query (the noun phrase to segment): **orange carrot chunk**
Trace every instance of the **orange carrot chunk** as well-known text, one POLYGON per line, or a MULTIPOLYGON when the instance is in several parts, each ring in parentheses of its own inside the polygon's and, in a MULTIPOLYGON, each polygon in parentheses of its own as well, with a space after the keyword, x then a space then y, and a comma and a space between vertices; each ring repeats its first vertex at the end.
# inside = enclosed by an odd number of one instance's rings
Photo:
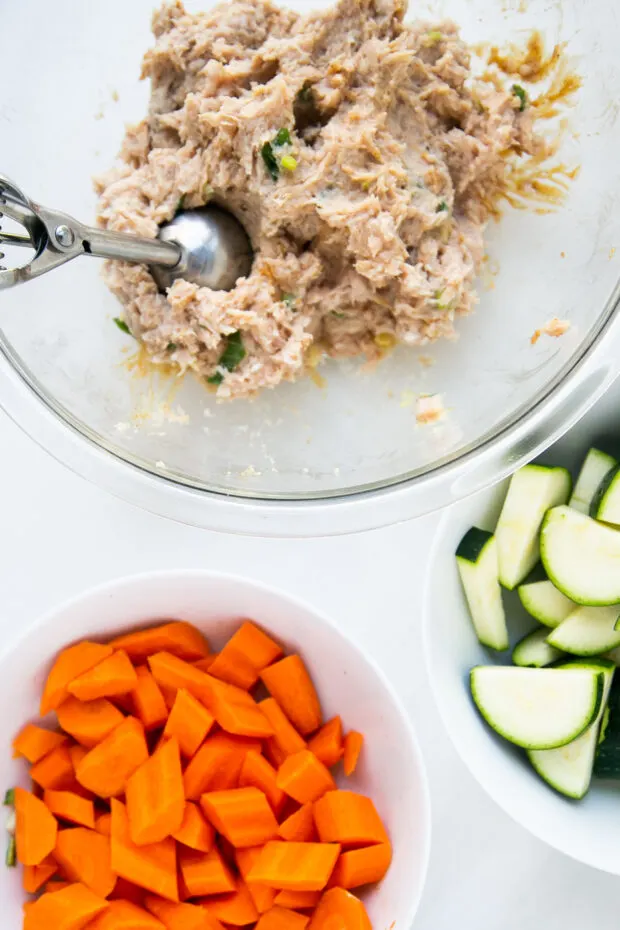
POLYGON ((269 721, 274 731, 273 737, 267 741, 267 745, 273 749, 279 766, 286 757, 307 748, 306 743, 288 719, 280 706, 275 699, 269 698, 259 702, 259 706, 269 721))
POLYGON ((343 765, 345 776, 350 776, 355 772, 363 746, 364 738, 362 734, 356 731, 351 731, 345 736, 344 743, 344 750, 343 765))
POLYGON ((348 930, 372 930, 372 925, 362 902, 350 892, 341 888, 332 888, 323 895, 311 919, 309 930, 335 930, 341 928, 348 930))
POLYGON ((61 745, 45 756, 31 768, 30 773, 31 779, 44 789, 69 790, 73 788, 75 780, 73 764, 69 749, 66 745, 61 745))
POLYGON ((113 653, 113 647, 87 641, 83 641, 67 648, 60 652, 53 665, 45 684, 40 707, 40 715, 44 716, 51 711, 57 709, 64 700, 69 696, 68 685, 76 678, 101 662, 113 653))
POLYGON ((201 906, 185 903, 176 904, 154 896, 146 896, 145 905, 163 924, 167 930, 223 930, 222 926, 217 919, 208 914, 201 906))
POLYGON ((255 684, 261 671, 282 654, 282 649, 277 643, 250 621, 246 621, 236 632, 215 658, 209 669, 211 675, 246 690, 255 684))
POLYGON ((107 836, 111 835, 111 813, 105 813, 96 817, 95 824, 95 830, 103 835, 107 836))
POLYGON ((240 738, 224 733, 218 733, 209 736, 189 763, 184 774, 184 783, 185 795, 188 800, 199 800, 202 794, 214 790, 223 790, 237 787, 242 765, 248 751, 260 751, 260 741, 240 738))
POLYGON ((303 736, 316 731, 321 725, 321 710, 318 696, 303 660, 297 654, 285 658, 263 670, 260 677, 271 695, 276 700, 295 727, 303 736))
POLYGON ((216 654, 208 655, 210 656, 198 660, 191 663, 196 668, 204 672, 209 672, 211 666, 216 657, 216 654))
MULTIPOLYGON (((74 744, 69 747, 69 754, 74 772, 75 773, 82 760, 88 755, 89 749, 79 744, 74 744)), ((121 720, 125 719, 121 715, 121 720)))
POLYGON ((277 772, 262 755, 255 751, 251 751, 246 754, 239 777, 239 787, 256 787, 265 794, 272 809, 277 817, 281 812, 286 800, 285 793, 277 784, 277 772))
POLYGON ((56 877, 46 883, 44 890, 45 893, 53 893, 62 889, 68 887, 73 883, 59 879, 57 875, 56 877))
POLYGON ((23 930, 72 930, 82 930, 101 912, 109 907, 109 903, 80 883, 74 883, 52 893, 45 893, 37 900, 25 906, 23 930))
POLYGON ((385 875, 391 862, 392 855, 391 844, 383 843, 357 849, 347 850, 341 854, 330 879, 330 886, 336 886, 346 889, 352 889, 368 884, 379 882, 385 875))
POLYGON ((253 923, 258 919, 259 915, 249 891, 243 879, 238 879, 233 893, 211 898, 202 899, 200 903, 207 913, 226 924, 232 926, 245 926, 253 923))
POLYGON ((189 849, 181 848, 179 852, 179 863, 181 874, 189 896, 221 894, 234 892, 235 888, 234 878, 217 847, 213 847, 208 853, 200 853, 189 849))
POLYGON ((69 879, 83 884, 100 897, 107 898, 113 890, 116 883, 116 876, 112 871, 110 864, 110 839, 101 834, 83 827, 59 830, 54 853, 54 857, 69 879))
POLYGON ((277 892, 273 889, 267 887, 263 885, 247 881, 247 876, 260 855, 262 847, 251 847, 235 850, 235 858, 237 867, 240 874, 244 880, 258 913, 261 914, 268 910, 273 906, 277 892))
POLYGON ((129 901, 139 907, 143 907, 145 891, 137 885, 123 878, 118 878, 115 887, 108 900, 112 901, 116 900, 129 901))
POLYGON ((170 653, 163 651, 148 656, 148 663, 154 678, 160 686, 176 691, 182 688, 186 690, 207 707, 211 692, 209 675, 187 662, 170 653))
POLYGON ((248 881, 258 882, 279 890, 302 891, 319 891, 326 887, 336 863, 340 850, 339 845, 323 843, 302 843, 273 841, 266 843, 262 850, 260 856, 248 875, 248 881))
POLYGON ((274 906, 272 909, 263 914, 256 925, 255 930, 305 930, 311 917, 297 913, 293 910, 282 906, 274 906))
POLYGON ((55 847, 57 838, 57 824, 56 820, 43 801, 24 789, 17 786, 14 790, 14 804, 16 820, 15 837, 17 858, 20 863, 27 866, 38 866, 52 853, 55 847))
POLYGON ((168 716, 168 709, 160 688, 146 666, 140 666, 136 669, 137 683, 131 694, 136 716, 140 719, 146 731, 158 728, 165 724, 168 716))
POLYGON ((145 845, 158 842, 169 836, 181 826, 185 808, 185 800, 179 747, 175 738, 164 742, 128 779, 126 787, 126 806, 130 827, 131 840, 137 845, 145 845))
POLYGON ((43 801, 50 812, 58 818, 89 828, 95 828, 94 804, 92 800, 81 797, 73 792, 65 791, 57 791, 48 789, 44 792, 43 801))
POLYGON ((180 828, 173 832, 172 836, 178 842, 195 850, 207 853, 212 847, 215 839, 215 832, 211 824, 207 821, 196 803, 187 800, 185 804, 183 819, 180 828))
POLYGON ((39 761, 50 752, 68 742, 67 736, 63 733, 51 731, 30 723, 23 728, 13 742, 13 758, 23 756, 31 765, 39 761))
POLYGON ((284 908, 297 909, 313 909, 318 903, 321 897, 321 892, 317 891, 304 892, 294 891, 281 891, 276 894, 275 904, 284 908))
POLYGON ((24 866, 23 873, 23 888, 26 893, 35 894, 58 870, 58 865, 52 857, 48 855, 40 864, 32 866, 24 866))
POLYGON ((333 767, 342 757, 344 752, 342 723, 340 716, 335 716, 321 727, 321 729, 312 737, 308 743, 308 747, 323 764, 329 768, 333 767))
POLYGON ((176 737, 181 753, 187 758, 192 758, 200 747, 214 723, 214 717, 192 694, 183 688, 177 691, 174 704, 167 721, 164 731, 164 736, 168 738, 176 737))
POLYGON ((111 803, 112 824, 111 835, 111 865, 114 872, 121 877, 147 890, 173 901, 178 901, 177 869, 176 860, 176 845, 174 840, 169 838, 154 844, 139 847, 133 843, 130 836, 128 819, 125 807, 121 802, 114 799, 111 803))
POLYGON ((92 748, 104 739, 109 733, 123 722, 124 718, 121 712, 109 701, 103 698, 86 702, 82 701, 71 695, 57 710, 58 721, 63 730, 71 735, 77 742, 86 747, 92 748))
POLYGON ((284 840, 296 842, 314 842, 318 840, 318 836, 314 822, 313 805, 309 803, 303 805, 279 825, 279 836, 284 840))
POLYGON ((320 840, 325 843, 339 843, 345 846, 360 846, 390 842, 385 829, 371 798, 349 791, 338 790, 329 792, 314 804, 314 817, 320 840))
POLYGON ((277 774, 277 786, 301 804, 317 801, 327 791, 334 790, 336 786, 333 777, 325 765, 309 750, 304 750, 287 758, 280 767, 277 774))
POLYGON ((203 811, 216 830, 220 833, 236 848, 259 846, 278 835, 278 823, 264 793, 253 786, 235 789, 211 792, 202 795, 200 801, 203 811))
POLYGON ((80 700, 85 701, 126 694, 134 689, 137 683, 137 675, 126 653, 118 650, 95 666, 72 680, 67 687, 69 692, 80 700))
POLYGON ((207 657, 210 651, 207 640, 200 631, 190 624, 182 621, 175 621, 122 635, 111 641, 110 645, 115 648, 124 650, 133 662, 141 662, 147 659, 152 654, 165 651, 181 659, 189 661, 201 659, 207 657))
POLYGON ((152 914, 136 904, 126 900, 113 900, 108 908, 104 911, 89 925, 88 930, 165 930, 164 924, 152 914))
POLYGON ((78 782, 102 798, 116 797, 124 792, 129 777, 148 759, 148 750, 142 723, 130 716, 88 753, 77 766, 76 775, 78 782))
POLYGON ((208 673, 221 681, 229 683, 246 691, 254 685, 258 679, 258 672, 245 657, 229 648, 227 644, 221 652, 215 655, 209 667, 208 673))

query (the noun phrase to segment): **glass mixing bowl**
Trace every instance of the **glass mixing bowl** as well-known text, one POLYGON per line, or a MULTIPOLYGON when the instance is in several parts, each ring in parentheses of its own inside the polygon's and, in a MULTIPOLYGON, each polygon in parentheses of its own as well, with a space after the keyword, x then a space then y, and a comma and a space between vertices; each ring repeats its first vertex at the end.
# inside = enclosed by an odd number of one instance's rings
MULTIPOLYGON (((101 280, 99 262, 81 258, 27 285, 3 292, 0 307, 0 404, 34 439, 76 471, 134 503, 173 518, 208 527, 248 533, 306 535, 354 531, 405 519, 447 504, 504 475, 566 430, 608 386, 616 372, 620 333, 614 317, 620 253, 620 158, 618 20, 614 4, 605 0, 448 0, 415 4, 413 14, 436 21, 444 14, 457 20, 467 41, 523 42, 533 27, 542 30, 548 46, 563 40, 583 81, 560 152, 567 166, 581 165, 563 206, 553 213, 507 209, 500 224, 489 224, 487 262, 476 313, 459 322, 460 339, 420 350, 398 349, 371 371, 356 362, 328 363, 319 369, 325 385, 308 380, 269 391, 254 400, 220 404, 191 377, 182 381, 130 370, 135 344, 112 324, 120 308, 101 280), (413 400, 421 393, 441 395, 448 414, 436 424, 418 425, 413 400), (554 316, 571 321, 571 329, 561 339, 544 336, 533 346, 531 334, 554 316)), ((151 0, 108 0, 106 4, 32 1, 7 5, 3 18, 2 160, 0 167, 34 199, 92 222, 95 201, 90 177, 112 165, 126 122, 139 120, 146 111, 148 87, 138 81, 140 58, 150 42, 151 0)), ((314 4, 299 0, 291 5, 306 11, 314 4)))

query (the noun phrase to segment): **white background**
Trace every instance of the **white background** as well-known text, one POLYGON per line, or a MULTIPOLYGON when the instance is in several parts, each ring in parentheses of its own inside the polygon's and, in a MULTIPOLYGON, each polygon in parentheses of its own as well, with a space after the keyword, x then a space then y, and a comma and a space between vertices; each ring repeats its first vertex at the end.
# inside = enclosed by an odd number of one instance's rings
POLYGON ((200 568, 235 572, 279 586, 307 599, 349 631, 386 671, 415 722, 427 765, 433 805, 433 835, 430 872, 415 930, 617 930, 620 925, 620 879, 580 865, 551 850, 516 825, 487 798, 460 761, 444 733, 429 692, 421 648, 420 625, 426 560, 437 517, 353 537, 304 541, 283 541, 227 536, 181 526, 137 510, 92 487, 57 464, 0 414, 0 526, 0 624, 7 639, 56 603, 95 584, 125 574, 173 567, 200 568))

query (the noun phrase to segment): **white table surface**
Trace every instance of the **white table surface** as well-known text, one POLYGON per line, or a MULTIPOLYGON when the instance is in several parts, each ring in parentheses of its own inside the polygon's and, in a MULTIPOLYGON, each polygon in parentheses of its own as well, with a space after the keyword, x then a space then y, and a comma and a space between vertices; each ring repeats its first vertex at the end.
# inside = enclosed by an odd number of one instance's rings
POLYGON ((57 602, 104 580, 145 570, 181 567, 233 571, 282 587, 307 599, 348 629, 385 669, 415 722, 426 760, 433 803, 433 840, 428 880, 415 930, 617 930, 620 925, 620 879, 585 867, 553 851, 512 822, 480 789, 455 753, 443 729, 428 689, 419 634, 423 585, 428 547, 436 522, 434 515, 411 523, 352 537, 303 541, 283 541, 227 536, 178 525, 137 510, 88 484, 48 457, 0 412, 0 522, 0 625, 7 639, 57 602))

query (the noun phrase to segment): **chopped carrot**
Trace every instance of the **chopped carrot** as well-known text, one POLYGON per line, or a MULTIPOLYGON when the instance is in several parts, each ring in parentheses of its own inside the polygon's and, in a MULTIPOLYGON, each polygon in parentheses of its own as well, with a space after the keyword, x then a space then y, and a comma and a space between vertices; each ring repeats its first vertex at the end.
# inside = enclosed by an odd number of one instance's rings
POLYGON ((95 828, 94 802, 69 791, 57 791, 49 789, 44 791, 43 801, 50 812, 58 818, 83 826, 91 828, 95 828))
POLYGON ((336 863, 340 850, 339 845, 323 843, 303 843, 272 841, 265 844, 257 861, 248 875, 248 881, 258 882, 279 890, 302 891, 320 891, 326 886, 336 863))
POLYGON ((111 834, 111 813, 105 813, 96 817, 95 824, 95 830, 103 835, 110 836, 111 834))
POLYGON ((124 718, 122 714, 110 701, 103 698, 86 702, 82 701, 71 695, 57 710, 58 721, 63 730, 71 735, 77 742, 86 747, 91 748, 99 743, 114 729, 122 723, 124 718))
POLYGON ((251 870, 261 853, 261 847, 243 848, 235 850, 235 857, 237 868, 242 877, 246 883, 248 889, 258 913, 261 914, 268 910, 273 906, 276 895, 276 891, 263 885, 247 881, 247 876, 251 870))
POLYGON ((392 855, 391 845, 387 842, 357 849, 348 850, 341 853, 330 879, 330 886, 336 886, 346 889, 351 889, 381 881, 390 866, 392 855))
POLYGON ((355 772, 363 746, 364 738, 362 734, 356 731, 351 731, 344 737, 344 750, 343 765, 345 776, 350 776, 355 772))
POLYGON ((291 655, 268 667, 261 672, 261 678, 271 695, 277 702, 298 731, 304 736, 317 730, 321 725, 321 710, 319 700, 310 676, 302 659, 297 655, 291 655))
POLYGON ((200 903, 207 913, 229 926, 245 926, 253 923, 258 919, 259 915, 249 891, 243 879, 237 879, 234 893, 220 896, 202 899, 200 903))
POLYGON ((214 829, 204 816, 201 810, 195 802, 187 801, 185 805, 183 819, 180 828, 172 833, 173 838, 178 842, 195 850, 203 852, 207 852, 212 848, 215 837, 214 829))
POLYGON ((101 912, 109 907, 109 903, 80 883, 74 883, 52 893, 45 893, 39 899, 25 906, 23 930, 82 930, 101 912))
POLYGON ((320 840, 325 843, 335 842, 347 846, 360 846, 390 842, 385 829, 371 798, 349 791, 338 790, 329 792, 314 804, 314 817, 320 840))
POLYGON ((275 699, 269 698, 259 702, 259 706, 271 724, 274 732, 274 736, 267 741, 267 745, 274 753, 278 767, 286 757, 307 748, 306 743, 288 719, 280 706, 275 699))
POLYGON ((50 752, 68 742, 66 734, 51 731, 30 723, 23 728, 13 742, 13 758, 23 756, 29 762, 33 764, 39 761, 50 752))
POLYGON ((53 893, 61 890, 64 888, 69 887, 72 883, 68 881, 61 880, 57 875, 56 877, 46 883, 44 890, 45 893, 53 893))
POLYGON ((222 681, 229 683, 246 691, 254 685, 258 679, 258 672, 244 656, 229 649, 230 642, 221 651, 214 656, 209 668, 209 674, 222 681))
POLYGON ((166 838, 179 829, 183 820, 185 801, 179 746, 175 738, 166 741, 129 777, 126 787, 126 806, 130 827, 131 840, 137 845, 145 845, 155 843, 166 838))
POLYGON ((322 893, 318 891, 307 891, 303 892, 295 891, 279 891, 275 899, 275 904, 285 908, 298 909, 313 909, 318 903, 322 893))
POLYGON ((72 789, 75 779, 74 771, 70 753, 67 745, 61 745, 45 756, 31 768, 30 773, 31 779, 44 789, 67 790, 72 789))
POLYGON ((167 652, 163 651, 148 656, 148 663, 154 678, 159 685, 176 691, 182 688, 188 691, 198 700, 207 706, 211 694, 210 681, 209 675, 189 663, 167 652))
POLYGON ((154 653, 166 652, 188 661, 201 659, 207 657, 210 651, 207 641, 201 632, 189 623, 181 621, 175 621, 122 635, 111 641, 110 645, 115 648, 124 650, 133 662, 142 662, 154 653))
POLYGON ((130 716, 88 753, 78 765, 76 772, 78 782, 102 798, 116 797, 124 792, 129 776, 148 759, 148 752, 143 725, 136 719, 130 716))
POLYGON ((115 887, 107 900, 120 900, 129 901, 137 906, 142 907, 144 903, 145 891, 137 885, 123 878, 118 878, 115 887))
POLYGON ((217 919, 208 914, 204 909, 198 905, 183 903, 176 904, 154 896, 146 896, 145 905, 163 924, 169 930, 223 930, 222 926, 217 919))
POLYGON ((349 892, 341 888, 332 888, 323 895, 311 919, 310 930, 336 930, 336 928, 343 928, 343 930, 372 930, 372 925, 362 902, 349 892))
POLYGON ((277 774, 277 786, 301 804, 316 801, 328 791, 334 790, 336 786, 333 777, 325 765, 309 750, 303 750, 298 753, 290 756, 282 763, 277 774))
POLYGON ((244 787, 235 789, 211 792, 202 795, 200 801, 203 811, 216 830, 224 836, 236 848, 259 846, 278 835, 278 823, 264 793, 255 787, 244 787))
POLYGON ((233 875, 224 861, 218 848, 214 846, 207 854, 184 848, 179 849, 179 864, 182 877, 190 897, 235 892, 235 883, 233 875))
POLYGON ((107 909, 97 916, 93 922, 89 925, 88 930, 164 930, 164 924, 150 913, 134 903, 126 900, 113 900, 107 909))
POLYGON ((276 780, 277 774, 275 770, 264 757, 255 751, 251 751, 246 754, 239 777, 239 787, 255 787, 259 789, 265 794, 272 809, 277 817, 281 813, 286 799, 284 791, 278 786, 276 780))
POLYGON ((172 710, 175 702, 177 693, 177 689, 166 686, 160 682, 158 685, 164 699, 168 713, 172 710))
POLYGON ((115 873, 140 887, 173 901, 178 901, 177 869, 176 862, 176 843, 171 837, 154 844, 139 847, 132 842, 129 830, 129 823, 125 806, 114 798, 111 803, 112 824, 111 839, 111 866, 115 873))
POLYGON ((294 910, 281 906, 276 905, 270 910, 263 914, 256 925, 255 930, 304 930, 308 924, 310 919, 309 917, 295 912, 294 910))
POLYGON ((82 641, 61 651, 54 662, 45 684, 39 712, 43 717, 52 710, 56 710, 69 695, 68 686, 74 679, 95 666, 113 653, 111 646, 86 641, 82 641))
POLYGON ((23 886, 25 893, 34 894, 58 871, 58 865, 52 857, 48 856, 39 865, 25 865, 23 871, 23 886))
POLYGON ((38 866, 53 852, 57 839, 57 824, 56 820, 43 801, 30 792, 17 786, 14 790, 14 806, 16 819, 15 836, 17 858, 20 863, 27 866, 38 866))
POLYGON ((133 690, 137 683, 137 675, 126 653, 118 650, 95 666, 72 680, 67 687, 69 692, 80 700, 85 701, 125 694, 133 690))
POLYGON ((198 750, 214 723, 214 717, 192 694, 183 688, 177 691, 175 701, 164 730, 164 737, 176 737, 182 755, 188 758, 192 758, 198 750))
POLYGON ((308 743, 308 747, 323 764, 329 768, 333 767, 342 758, 344 750, 343 741, 343 733, 342 724, 340 716, 335 716, 321 727, 321 729, 312 737, 308 743))
POLYGON ((113 890, 116 883, 116 876, 112 871, 110 864, 110 838, 83 827, 59 830, 54 853, 54 857, 69 879, 83 884, 100 897, 106 898, 113 890))
POLYGON ((245 756, 251 750, 260 751, 260 741, 239 738, 225 733, 217 733, 208 737, 188 765, 184 774, 185 797, 189 800, 198 800, 203 793, 210 791, 237 787, 239 777, 245 756))
MULTIPOLYGON (((76 772, 79 765, 84 758, 88 755, 89 749, 79 744, 74 744, 69 747, 69 753, 74 773, 76 772)), ((121 720, 124 719, 121 715, 121 720)))
POLYGON ((313 805, 309 803, 303 805, 279 825, 279 836, 283 839, 288 841, 303 842, 314 842, 318 840, 318 836, 314 822, 313 805))
POLYGON ((211 675, 246 690, 255 684, 261 671, 283 653, 281 647, 250 621, 246 621, 230 639, 213 661, 209 669, 211 675))
POLYGON ((146 731, 160 727, 164 725, 168 716, 168 709, 160 688, 150 672, 146 666, 140 666, 136 669, 137 683, 131 694, 136 716, 140 719, 146 731))
POLYGON ((196 668, 204 672, 209 672, 211 666, 216 657, 217 654, 212 654, 204 658, 191 663, 196 668))

